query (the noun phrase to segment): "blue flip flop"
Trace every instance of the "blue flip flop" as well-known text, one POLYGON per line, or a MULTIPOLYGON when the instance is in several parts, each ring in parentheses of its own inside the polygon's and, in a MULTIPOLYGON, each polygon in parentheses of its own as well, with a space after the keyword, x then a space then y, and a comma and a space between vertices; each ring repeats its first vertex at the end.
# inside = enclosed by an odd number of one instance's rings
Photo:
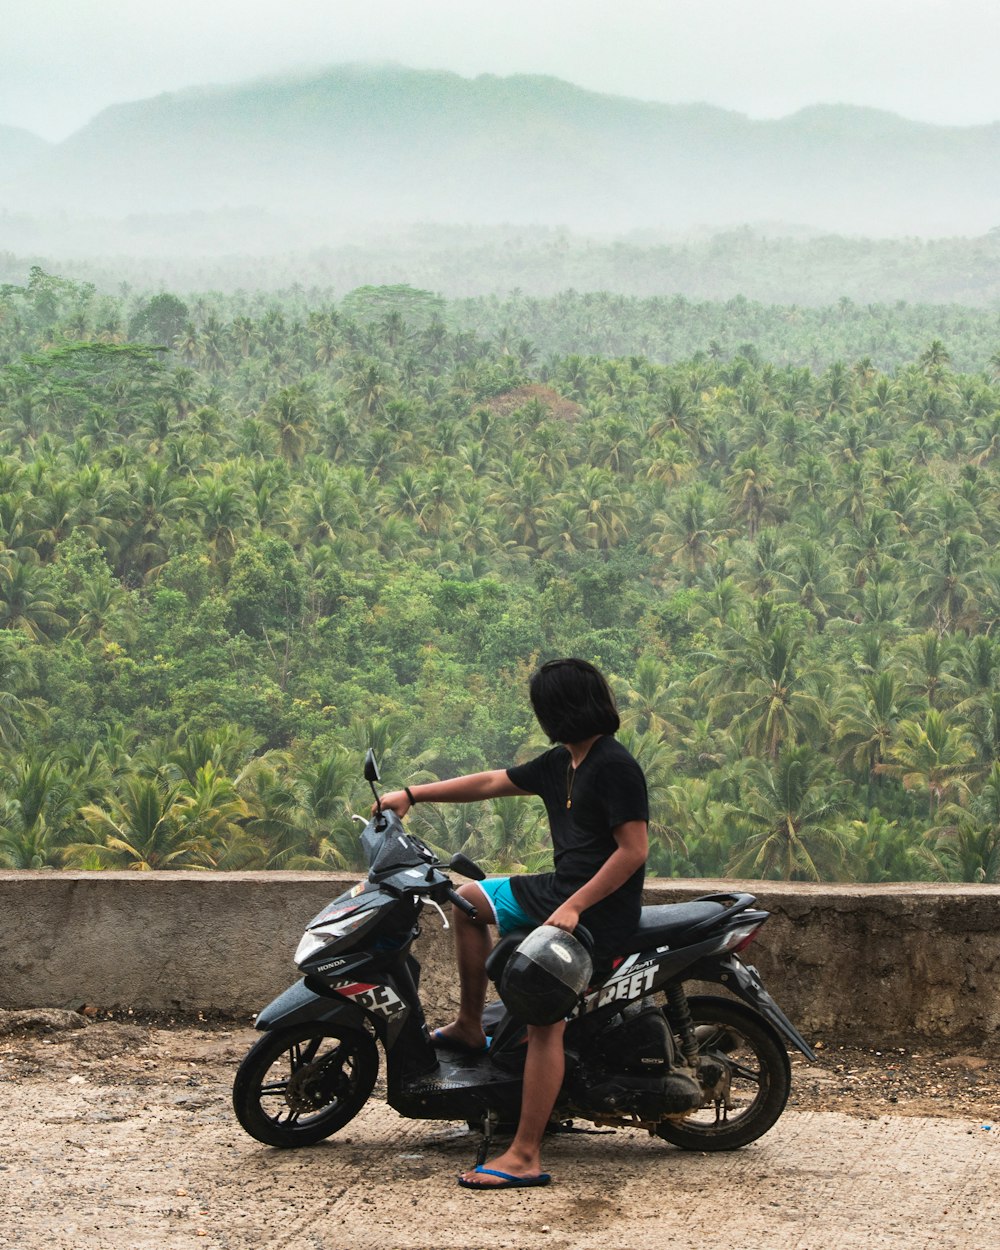
POLYGON ((500 1178, 500 1183, 480 1183, 462 1176, 458 1176, 458 1185, 467 1188, 481 1190, 535 1187, 546 1186, 551 1182, 551 1174, 543 1173, 533 1176, 523 1177, 482 1166, 478 1166, 474 1168, 474 1173, 500 1178))

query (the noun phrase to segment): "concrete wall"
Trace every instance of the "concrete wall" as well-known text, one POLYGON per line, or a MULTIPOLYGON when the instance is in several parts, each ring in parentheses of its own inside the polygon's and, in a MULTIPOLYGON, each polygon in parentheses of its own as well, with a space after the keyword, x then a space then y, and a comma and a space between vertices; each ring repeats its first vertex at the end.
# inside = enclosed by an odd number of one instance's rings
MULTIPOLYGON (((186 1012, 209 1009, 247 1018, 298 975, 290 959, 307 920, 357 878, 315 873, 71 873, 0 871, 0 1008, 89 1005, 186 1012)), ((646 902, 682 901, 710 891, 746 888, 773 917, 745 957, 756 963, 777 1000, 810 1040, 850 1035, 863 1044, 877 1046, 916 1040, 981 1042, 1000 1039, 1000 886, 865 886, 663 881, 650 883, 646 902)), ((439 916, 428 908, 416 952, 424 968, 423 993, 429 1021, 446 1018, 455 999, 450 935, 442 933, 439 916)))

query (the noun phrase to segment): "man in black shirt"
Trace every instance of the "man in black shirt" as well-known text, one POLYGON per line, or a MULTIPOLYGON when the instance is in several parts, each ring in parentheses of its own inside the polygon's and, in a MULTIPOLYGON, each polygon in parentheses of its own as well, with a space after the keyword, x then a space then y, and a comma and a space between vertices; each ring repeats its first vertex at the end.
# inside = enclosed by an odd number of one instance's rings
MULTIPOLYGON (((595 966, 606 965, 619 943, 638 923, 647 854, 648 801, 644 776, 638 763, 613 737, 620 724, 613 694, 601 673, 585 660, 563 659, 544 664, 530 681, 531 702, 541 727, 557 746, 526 764, 407 788, 384 796, 381 803, 403 817, 414 802, 466 802, 516 795, 537 795, 545 802, 554 850, 554 872, 465 884, 459 891, 478 910, 474 921, 455 909, 454 922, 461 1002, 454 1022, 434 1032, 435 1043, 444 1048, 476 1051, 485 1048, 482 1015, 487 989, 485 962, 493 943, 488 927, 495 923, 501 931, 547 924, 571 933, 581 921, 595 937, 595 966)), ((564 1076, 563 1021, 550 1026, 529 1026, 520 1120, 514 1139, 503 1154, 459 1178, 460 1185, 479 1189, 548 1184, 549 1176, 541 1171, 540 1145, 564 1076)))

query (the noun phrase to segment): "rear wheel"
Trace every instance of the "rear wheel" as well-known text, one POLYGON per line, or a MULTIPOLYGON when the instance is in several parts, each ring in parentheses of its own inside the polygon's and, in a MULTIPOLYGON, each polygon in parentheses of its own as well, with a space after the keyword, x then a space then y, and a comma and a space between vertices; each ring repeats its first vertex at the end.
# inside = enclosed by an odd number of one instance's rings
POLYGON ((729 999, 713 997, 692 997, 689 1001, 704 1078, 718 1077, 703 1106, 681 1121, 662 1121, 656 1131, 661 1138, 687 1150, 716 1151, 737 1149, 762 1136, 774 1125, 784 1108, 790 1090, 791 1070, 787 1052, 773 1028, 752 1010, 729 999))
POLYGON ((279 1148, 311 1145, 337 1132, 356 1115, 371 1094, 378 1072, 378 1052, 373 1038, 366 1031, 329 1024, 315 1024, 289 1027, 266 1035, 253 1046, 238 1070, 233 1089, 234 1110, 241 1126, 257 1140, 279 1148))

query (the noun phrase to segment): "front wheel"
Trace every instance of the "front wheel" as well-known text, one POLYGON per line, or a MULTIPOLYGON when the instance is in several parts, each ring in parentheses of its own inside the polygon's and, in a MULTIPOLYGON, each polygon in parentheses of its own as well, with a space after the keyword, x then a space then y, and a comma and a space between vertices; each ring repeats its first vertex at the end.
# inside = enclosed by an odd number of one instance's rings
POLYGON ((241 1064, 234 1081, 233 1104, 238 1121, 248 1133, 260 1142, 280 1148, 312 1145, 339 1130, 355 1116, 370 1096, 378 1074, 378 1052, 373 1038, 364 1030, 319 1023, 286 1028, 267 1034, 254 1045, 241 1064))
POLYGON ((682 1148, 700 1151, 735 1150, 762 1136, 774 1125, 784 1108, 790 1091, 791 1071, 788 1054, 775 1031, 756 1013, 733 1000, 717 997, 693 997, 689 1000, 703 1076, 713 1081, 702 1107, 681 1121, 662 1121, 656 1130, 658 1136, 682 1148))

